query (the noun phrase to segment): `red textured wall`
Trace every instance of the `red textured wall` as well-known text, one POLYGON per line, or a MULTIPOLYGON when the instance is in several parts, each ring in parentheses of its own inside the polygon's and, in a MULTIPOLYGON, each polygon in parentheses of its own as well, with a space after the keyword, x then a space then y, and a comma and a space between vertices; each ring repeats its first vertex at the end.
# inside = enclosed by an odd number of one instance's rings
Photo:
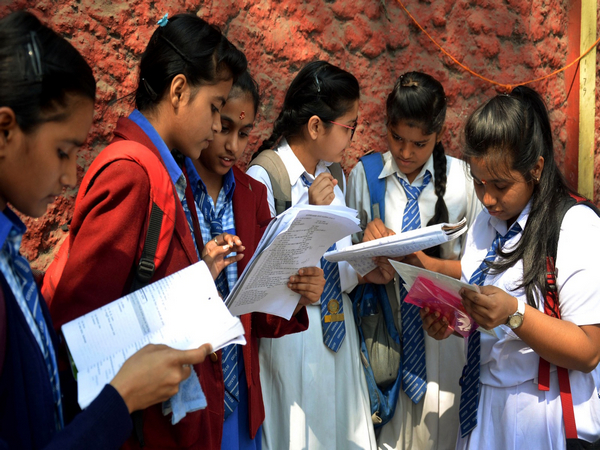
MULTIPOLYGON (((437 77, 444 85, 449 102, 445 145, 450 154, 457 155, 460 148, 460 130, 469 112, 497 92, 493 86, 468 74, 440 52, 413 23, 395 0, 299 0, 275 2, 264 0, 210 0, 203 2, 158 0, 151 2, 137 0, 132 2, 40 0, 36 3, 17 0, 0 5, 0 16, 16 9, 29 8, 72 42, 93 66, 98 83, 96 115, 88 146, 80 154, 81 176, 92 159, 107 143, 117 118, 128 113, 132 107, 130 100, 113 101, 133 92, 137 83, 137 62, 159 18, 165 13, 192 12, 219 26, 229 39, 247 54, 251 70, 261 87, 263 98, 256 129, 250 142, 246 162, 261 141, 269 135, 287 86, 302 65, 317 58, 325 59, 353 73, 361 82, 362 95, 358 130, 342 164, 348 172, 364 152, 372 149, 385 150, 385 99, 399 74, 411 70, 425 71, 437 77)), ((486 77, 504 83, 516 83, 542 76, 565 65, 568 45, 567 22, 570 0, 405 0, 406 7, 441 44, 461 61, 486 77)), ((66 235, 61 228, 69 218, 75 192, 67 192, 43 219, 28 221, 29 231, 24 246, 25 255, 39 268, 44 268, 50 260, 54 245, 66 235)), ((566 92, 570 81, 560 75, 532 85, 543 93, 550 109, 556 140, 556 153, 559 161, 563 161, 567 136, 565 129, 566 92)))

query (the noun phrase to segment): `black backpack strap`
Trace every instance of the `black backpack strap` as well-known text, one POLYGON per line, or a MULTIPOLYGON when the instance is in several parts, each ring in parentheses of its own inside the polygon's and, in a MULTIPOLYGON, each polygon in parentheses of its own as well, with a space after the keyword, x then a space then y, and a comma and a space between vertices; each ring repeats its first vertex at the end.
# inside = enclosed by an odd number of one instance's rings
MULTIPOLYGON (((138 290, 149 284, 156 268, 154 263, 154 259, 160 235, 163 211, 153 202, 143 250, 143 251, 131 285, 130 292, 138 290)), ((145 446, 143 431, 143 410, 134 411, 131 415, 135 435, 141 447, 145 446)))
POLYGON ((131 293, 149 284, 151 279, 154 274, 156 268, 154 263, 154 259, 160 235, 163 211, 153 202, 143 250, 130 290, 131 293))

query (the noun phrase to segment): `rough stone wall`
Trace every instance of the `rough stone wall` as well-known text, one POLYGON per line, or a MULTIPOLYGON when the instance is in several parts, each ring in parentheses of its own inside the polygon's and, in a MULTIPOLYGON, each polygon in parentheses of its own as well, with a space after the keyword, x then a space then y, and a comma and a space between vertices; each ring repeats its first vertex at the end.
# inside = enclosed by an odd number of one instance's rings
MULTIPOLYGON (((137 84, 137 64, 146 43, 164 13, 193 12, 216 25, 247 55, 252 73, 260 84, 263 101, 243 166, 263 139, 268 137, 287 87, 296 73, 306 62, 321 58, 352 72, 359 80, 362 91, 358 130, 343 162, 346 172, 350 171, 360 156, 368 150, 385 150, 385 99, 399 74, 411 70, 425 71, 438 78, 444 85, 449 103, 445 146, 449 154, 458 156, 461 144, 461 128, 469 113, 497 91, 494 86, 467 73, 442 54, 412 22, 396 0, 306 0, 280 1, 258 0, 155 1, 63 0, 40 0, 36 2, 0 0, 0 17, 16 9, 28 8, 72 42, 92 65, 98 84, 96 115, 88 146, 79 153, 80 176, 108 141, 117 118, 132 110, 131 97, 119 100, 133 92, 137 84)), ((440 44, 467 66, 486 77, 502 83, 513 84, 542 76, 566 64, 568 0, 404 0, 405 6, 440 44)), ((53 249, 65 236, 64 225, 70 217, 76 190, 66 192, 43 219, 28 220, 29 231, 24 243, 24 252, 37 268, 44 268, 51 260, 53 249)), ((570 82, 562 75, 531 85, 543 93, 549 107, 555 133, 557 159, 562 162, 568 137, 564 128, 566 93, 570 82)))

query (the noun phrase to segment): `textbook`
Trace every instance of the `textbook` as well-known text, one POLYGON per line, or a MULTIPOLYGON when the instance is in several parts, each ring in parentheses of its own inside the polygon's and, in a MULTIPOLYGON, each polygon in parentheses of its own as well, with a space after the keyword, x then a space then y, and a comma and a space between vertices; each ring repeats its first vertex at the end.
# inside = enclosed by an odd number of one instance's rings
POLYGON ((205 343, 210 343, 215 352, 229 344, 245 344, 244 329, 238 318, 232 316, 219 296, 209 270, 205 263, 201 261, 63 325, 62 330, 71 356, 77 370, 78 402, 82 409, 88 406, 101 391, 104 386, 112 380, 127 359, 147 344, 164 344, 176 349, 185 350, 196 348, 205 343))
POLYGON ((358 244, 325 253, 324 258, 332 262, 347 261, 363 277, 377 267, 371 258, 382 256, 390 258, 405 256, 415 252, 448 242, 457 238, 467 231, 466 218, 457 223, 451 224, 445 223, 437 224, 358 244))
POLYGON ((449 334, 454 330, 465 338, 478 328, 477 323, 467 313, 462 304, 462 299, 459 292, 462 288, 470 289, 476 292, 480 292, 479 286, 466 283, 451 277, 407 264, 391 260, 389 261, 399 275, 408 294, 403 301, 421 307, 427 307, 433 312, 438 312, 448 320, 449 326, 449 334))
POLYGON ((301 296, 287 288, 290 276, 297 274, 300 268, 318 266, 321 257, 334 243, 351 234, 360 231, 356 210, 342 206, 297 205, 285 211, 270 222, 252 258, 227 298, 226 303, 232 314, 239 315, 255 312, 260 312, 276 315, 289 320, 301 296))

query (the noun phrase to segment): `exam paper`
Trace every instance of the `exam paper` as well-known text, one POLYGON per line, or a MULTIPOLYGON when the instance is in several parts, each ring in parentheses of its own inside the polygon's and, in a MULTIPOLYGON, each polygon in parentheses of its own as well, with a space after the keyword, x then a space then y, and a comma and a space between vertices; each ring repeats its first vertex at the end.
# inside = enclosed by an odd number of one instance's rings
POLYGON ((78 401, 82 409, 88 406, 107 383, 111 381, 127 359, 147 344, 164 344, 179 350, 194 349, 207 342, 213 346, 214 351, 233 343, 245 344, 243 324, 231 315, 218 294, 209 270, 205 263, 201 261, 66 324, 62 328, 69 350, 78 371, 78 401))
POLYGON ((299 268, 317 266, 322 256, 334 243, 347 236, 360 230, 356 210, 342 206, 327 206, 304 205, 293 207, 281 214, 270 223, 257 247, 254 255, 228 297, 226 303, 233 315, 240 315, 258 311, 279 316, 288 320, 292 315, 301 296, 287 288, 290 276, 298 273, 299 268))
POLYGON ((360 275, 364 276, 376 268, 376 264, 371 259, 375 257, 382 256, 391 258, 403 256, 448 242, 458 237, 467 231, 466 218, 455 224, 437 224, 366 242, 325 253, 324 258, 331 262, 348 261, 360 275))

